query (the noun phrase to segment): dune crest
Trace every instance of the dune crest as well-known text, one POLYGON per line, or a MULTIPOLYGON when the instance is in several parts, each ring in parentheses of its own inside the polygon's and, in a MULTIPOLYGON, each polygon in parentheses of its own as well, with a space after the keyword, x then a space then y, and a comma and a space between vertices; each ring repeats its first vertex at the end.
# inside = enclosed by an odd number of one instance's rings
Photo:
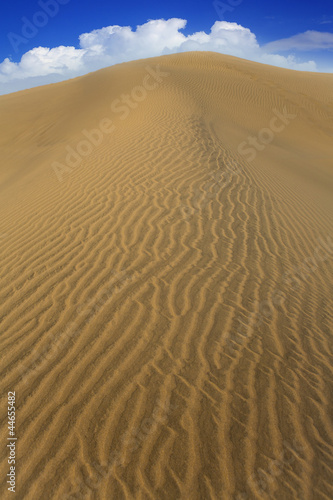
MULTIPOLYGON (((17 499, 237 499, 332 499, 332 383, 333 143, 333 76, 285 70, 218 54, 192 52, 122 64, 64 82, 0 97, 1 283, 1 416, 6 423, 7 391, 17 391, 17 499)), ((2 480, 8 472, 7 451, 2 446, 0 467, 2 480)), ((11 498, 3 479, 0 498, 11 498)), ((7 443, 7 425, 3 425, 0 442, 7 443)))

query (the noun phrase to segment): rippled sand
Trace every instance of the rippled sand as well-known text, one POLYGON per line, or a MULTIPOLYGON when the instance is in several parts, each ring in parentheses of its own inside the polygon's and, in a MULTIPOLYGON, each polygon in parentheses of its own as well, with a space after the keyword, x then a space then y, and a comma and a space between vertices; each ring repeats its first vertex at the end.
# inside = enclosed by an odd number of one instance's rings
MULTIPOLYGON (((17 391, 17 499, 224 500, 280 499, 323 500, 332 498, 332 392, 333 134, 333 76, 285 70, 212 53, 187 53, 121 64, 76 79, 0 97, 1 283, 1 444, 7 441, 7 391, 17 391)), ((1 498, 14 498, 3 479, 9 471, 5 444, 1 448, 1 498)))

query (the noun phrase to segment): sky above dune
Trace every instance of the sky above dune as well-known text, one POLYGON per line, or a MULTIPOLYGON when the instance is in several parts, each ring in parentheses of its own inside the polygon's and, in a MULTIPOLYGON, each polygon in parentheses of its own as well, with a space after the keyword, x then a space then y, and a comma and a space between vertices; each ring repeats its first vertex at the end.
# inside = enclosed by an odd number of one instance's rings
POLYGON ((117 4, 102 1, 44 0, 24 2, 20 0, 3 4, 0 9, 1 46, 0 53, 0 93, 2 94, 75 77, 116 63, 173 53, 197 50, 204 51, 214 51, 285 68, 308 71, 333 72, 333 6, 331 0, 305 1, 300 4, 286 1, 270 4, 261 0, 241 0, 181 2, 171 1, 166 4, 147 1, 140 4, 131 1, 117 4))

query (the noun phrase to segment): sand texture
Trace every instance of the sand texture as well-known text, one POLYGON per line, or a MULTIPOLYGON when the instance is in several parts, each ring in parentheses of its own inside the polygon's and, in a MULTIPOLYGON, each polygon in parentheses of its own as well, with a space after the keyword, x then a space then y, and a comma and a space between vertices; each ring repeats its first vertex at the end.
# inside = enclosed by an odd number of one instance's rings
POLYGON ((333 298, 333 75, 298 72, 276 68, 218 54, 193 52, 120 64, 75 79, 0 97, 0 205, 1 436, 1 499, 230 500, 275 499, 328 500, 333 498, 332 366, 333 298), (7 490, 7 391, 16 391, 17 479, 15 495, 7 490))

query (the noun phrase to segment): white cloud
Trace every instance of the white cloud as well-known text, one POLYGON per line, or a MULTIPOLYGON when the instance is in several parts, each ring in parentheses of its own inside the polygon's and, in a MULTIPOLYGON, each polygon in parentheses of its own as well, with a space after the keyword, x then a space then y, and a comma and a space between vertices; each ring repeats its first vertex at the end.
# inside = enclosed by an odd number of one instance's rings
MULTIPOLYGON (((166 20, 152 20, 138 27, 134 32, 130 26, 110 26, 87 33, 81 34, 79 38, 79 48, 68 46, 61 46, 53 48, 37 47, 25 53, 19 63, 11 62, 7 57, 0 65, 0 93, 6 93, 16 90, 23 89, 81 75, 94 70, 121 62, 172 53, 199 50, 204 51, 208 50, 236 56, 260 62, 292 69, 314 71, 318 70, 314 61, 302 61, 291 55, 287 56, 271 53, 274 49, 274 43, 279 44, 280 49, 284 50, 286 41, 282 40, 269 44, 265 47, 260 47, 255 35, 249 29, 237 24, 218 20, 211 28, 210 33, 198 32, 186 36, 180 32, 186 25, 186 20, 174 18, 166 20)), ((302 48, 312 40, 312 46, 316 44, 322 48, 333 47, 333 35, 328 33, 308 32, 288 39, 295 48, 302 48)))
POLYGON ((66 72, 75 72, 85 68, 85 66, 82 60, 84 54, 83 50, 72 47, 61 46, 51 49, 44 47, 37 47, 25 53, 22 57, 20 63, 13 63, 7 57, 0 65, 0 82, 5 82, 14 79, 25 79, 38 76, 44 76, 55 73, 58 74, 66 74, 66 72))
POLYGON ((270 51, 285 51, 294 50, 303 51, 333 49, 333 33, 325 32, 321 32, 310 30, 300 34, 298 34, 288 38, 282 39, 269 43, 263 47, 264 49, 270 51))
POLYGON ((173 18, 168 20, 152 20, 142 25, 138 26, 134 33, 130 27, 111 26, 80 35, 80 46, 84 49, 90 50, 94 48, 115 57, 119 57, 119 49, 123 51, 128 57, 135 58, 145 57, 147 53, 156 55, 160 54, 165 48, 170 49, 177 48, 187 38, 178 31, 184 28, 186 24, 185 20, 173 18))
POLYGON ((255 54, 260 50, 255 36, 250 30, 235 23, 231 23, 223 21, 218 21, 212 26, 210 34, 207 34, 203 32, 195 33, 186 37, 184 41, 178 46, 178 51, 182 52, 190 50, 209 50, 242 57, 246 57, 251 54, 255 54))

